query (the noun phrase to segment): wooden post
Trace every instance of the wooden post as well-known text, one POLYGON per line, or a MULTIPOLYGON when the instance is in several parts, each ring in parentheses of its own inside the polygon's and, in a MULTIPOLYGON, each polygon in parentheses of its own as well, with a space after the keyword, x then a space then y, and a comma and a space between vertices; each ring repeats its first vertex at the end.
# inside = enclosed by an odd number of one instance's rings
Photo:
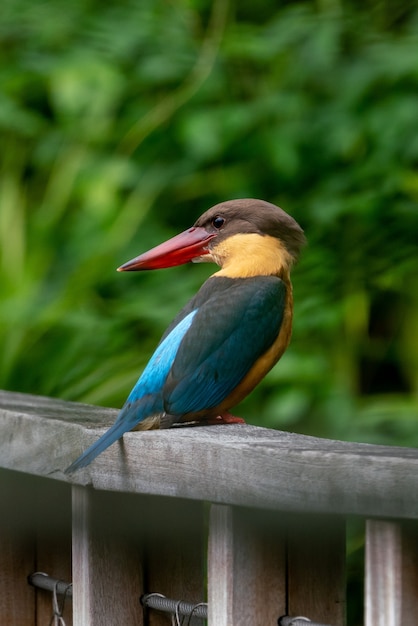
POLYGON ((254 626, 258 624, 276 624, 278 618, 285 613, 286 604, 285 561, 284 533, 278 514, 260 513, 241 508, 224 505, 212 505, 210 515, 208 559, 208 580, 209 626, 254 626))
POLYGON ((414 626, 417 620, 418 548, 418 530, 416 524, 370 519, 366 523, 365 604, 365 626, 414 626))
MULTIPOLYGON (((142 612, 139 599, 143 591, 141 563, 137 540, 134 535, 131 521, 129 505, 132 499, 120 495, 106 492, 96 492, 89 488, 73 486, 73 606, 74 626, 112 626, 118 623, 135 626, 143 626, 142 612)), ((136 531, 141 534, 141 528, 136 531)))
POLYGON ((287 611, 289 616, 303 616, 313 621, 340 626, 344 626, 346 617, 345 592, 346 588, 345 575, 345 523, 343 518, 335 516, 305 515, 289 518, 288 543, 288 606, 287 611))

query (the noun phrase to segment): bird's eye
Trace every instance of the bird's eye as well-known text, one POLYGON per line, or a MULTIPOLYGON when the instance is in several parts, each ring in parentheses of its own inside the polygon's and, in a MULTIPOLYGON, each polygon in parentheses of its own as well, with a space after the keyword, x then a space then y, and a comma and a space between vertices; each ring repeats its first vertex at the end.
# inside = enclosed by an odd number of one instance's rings
POLYGON ((225 219, 223 217, 219 216, 218 216, 214 218, 213 217, 212 224, 216 229, 220 229, 224 224, 225 223, 225 219))

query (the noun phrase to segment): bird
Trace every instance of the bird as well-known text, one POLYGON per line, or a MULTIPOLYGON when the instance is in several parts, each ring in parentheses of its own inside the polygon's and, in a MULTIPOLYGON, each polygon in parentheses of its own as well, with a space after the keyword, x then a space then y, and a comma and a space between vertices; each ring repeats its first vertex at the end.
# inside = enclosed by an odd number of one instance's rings
POLYGON ((231 414, 230 410, 249 394, 280 358, 288 346, 292 333, 293 299, 290 272, 306 241, 304 232, 296 220, 279 207, 264 200, 245 198, 221 202, 203 213, 192 227, 122 265, 117 270, 123 272, 167 268, 191 262, 213 262, 221 268, 207 279, 197 293, 183 308, 168 327, 112 426, 64 471, 70 473, 86 466, 128 431, 165 428, 190 422, 205 424, 241 423, 245 420, 231 414))

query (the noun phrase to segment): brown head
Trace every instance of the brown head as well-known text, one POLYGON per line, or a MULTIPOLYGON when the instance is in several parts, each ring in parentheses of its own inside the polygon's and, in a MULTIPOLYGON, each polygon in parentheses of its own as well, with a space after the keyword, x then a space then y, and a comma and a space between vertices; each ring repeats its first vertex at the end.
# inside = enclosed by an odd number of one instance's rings
POLYGON ((214 261, 223 268, 218 274, 233 276, 246 276, 260 274, 280 274, 282 270, 288 271, 293 263, 297 261, 300 251, 306 240, 302 229, 294 219, 280 208, 263 200, 251 199, 238 199, 224 202, 216 205, 207 211, 198 219, 193 227, 123 265, 119 270, 126 271, 163 268, 181 264, 189 261, 200 262, 214 261))

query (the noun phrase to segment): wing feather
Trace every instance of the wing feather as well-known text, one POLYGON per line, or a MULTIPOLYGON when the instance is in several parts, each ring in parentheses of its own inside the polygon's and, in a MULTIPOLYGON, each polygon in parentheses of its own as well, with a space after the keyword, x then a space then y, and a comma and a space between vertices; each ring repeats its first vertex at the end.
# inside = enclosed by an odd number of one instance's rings
POLYGON ((255 362, 272 344, 278 335, 283 317, 285 303, 286 287, 280 279, 275 277, 258 277, 254 279, 232 280, 229 288, 213 294, 200 304, 192 323, 180 344, 163 390, 164 407, 167 413, 174 415, 183 415, 213 408, 220 404, 235 388, 247 373, 255 362))

